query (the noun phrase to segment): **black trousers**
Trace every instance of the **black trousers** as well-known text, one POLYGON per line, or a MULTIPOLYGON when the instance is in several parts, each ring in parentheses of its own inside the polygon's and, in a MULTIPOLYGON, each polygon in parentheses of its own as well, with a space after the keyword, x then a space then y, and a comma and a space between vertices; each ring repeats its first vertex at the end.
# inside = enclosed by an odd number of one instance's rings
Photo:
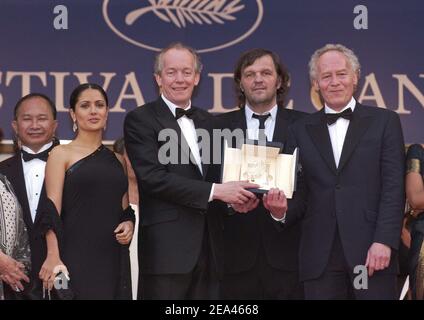
POLYGON ((263 248, 260 248, 254 267, 249 270, 234 274, 225 274, 221 286, 221 294, 223 299, 248 300, 261 300, 265 299, 272 300, 303 299, 303 287, 299 280, 297 271, 286 271, 277 269, 270 266, 267 261, 263 248))
POLYGON ((333 242, 333 246, 327 266, 323 273, 319 278, 310 280, 304 282, 305 299, 318 300, 345 300, 349 299, 366 300, 390 300, 397 299, 397 278, 396 274, 381 273, 381 271, 374 272, 372 276, 367 278, 368 289, 355 289, 354 283, 355 279, 358 275, 353 273, 353 269, 349 267, 345 258, 341 242, 338 231, 337 231, 333 242))
POLYGON ((212 254, 207 226, 205 223, 205 230, 203 238, 201 251, 197 262, 194 268, 190 273, 184 274, 140 274, 139 293, 138 299, 149 300, 208 300, 212 299, 215 300, 219 298, 219 283, 214 260, 212 254))

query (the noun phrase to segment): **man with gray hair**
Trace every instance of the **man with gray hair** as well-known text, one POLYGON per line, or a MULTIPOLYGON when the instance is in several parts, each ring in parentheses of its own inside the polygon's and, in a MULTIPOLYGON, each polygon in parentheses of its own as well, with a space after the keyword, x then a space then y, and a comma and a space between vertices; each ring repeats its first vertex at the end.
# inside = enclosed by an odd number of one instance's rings
POLYGON ((299 147, 302 172, 307 208, 305 213, 288 211, 285 222, 288 226, 302 218, 302 234, 299 258, 301 279, 304 283, 305 299, 396 299, 396 254, 400 240, 404 202, 404 143, 399 116, 394 112, 382 108, 363 106, 353 98, 360 74, 360 64, 353 51, 339 44, 328 44, 314 53, 309 64, 312 87, 319 93, 324 105, 320 111, 302 119, 291 127, 290 145, 299 147))
POLYGON ((209 166, 204 156, 209 153, 208 148, 200 148, 199 136, 201 132, 211 135, 213 127, 213 117, 206 111, 192 106, 191 101, 192 94, 200 79, 201 65, 199 57, 194 50, 180 43, 175 43, 162 50, 155 59, 155 78, 160 90, 160 97, 156 100, 132 111, 126 117, 124 126, 126 149, 138 182, 140 205, 140 231, 139 236, 140 284, 139 297, 143 299, 218 299, 218 279, 221 273, 222 256, 222 221, 219 216, 209 210, 209 205, 214 199, 229 203, 241 204, 256 196, 244 188, 254 188, 259 186, 245 182, 212 183, 207 181, 209 166))

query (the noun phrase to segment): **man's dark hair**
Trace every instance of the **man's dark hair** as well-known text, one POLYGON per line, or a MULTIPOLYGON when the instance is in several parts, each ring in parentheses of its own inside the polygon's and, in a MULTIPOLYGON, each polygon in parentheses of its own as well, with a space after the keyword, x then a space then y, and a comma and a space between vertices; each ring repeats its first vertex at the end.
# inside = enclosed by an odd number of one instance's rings
POLYGON ((283 106, 285 97, 288 91, 289 83, 289 76, 288 72, 286 68, 281 62, 279 56, 275 53, 269 50, 258 48, 252 49, 243 53, 239 59, 236 65, 234 73, 235 89, 236 94, 237 98, 237 104, 240 108, 244 106, 246 102, 246 98, 240 86, 241 81, 241 77, 244 70, 251 65, 258 59, 264 56, 269 56, 272 58, 277 75, 281 80, 281 85, 279 89, 277 89, 277 96, 276 98, 278 106, 283 106))
POLYGON ((24 101, 37 97, 45 100, 49 106, 52 112, 53 117, 56 121, 57 113, 56 107, 55 105, 49 97, 41 93, 31 93, 27 95, 26 95, 20 99, 18 101, 15 106, 14 111, 14 120, 17 120, 17 115, 20 107, 24 101))

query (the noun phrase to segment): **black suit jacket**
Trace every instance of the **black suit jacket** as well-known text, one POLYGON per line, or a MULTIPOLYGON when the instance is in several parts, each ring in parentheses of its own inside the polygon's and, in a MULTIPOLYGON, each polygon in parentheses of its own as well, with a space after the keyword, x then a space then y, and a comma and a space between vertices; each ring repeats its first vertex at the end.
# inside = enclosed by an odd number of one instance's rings
MULTIPOLYGON (((287 225, 302 217, 302 233, 300 252, 300 276, 302 280, 314 279, 320 276, 328 262, 336 230, 338 230, 346 259, 351 268, 357 265, 364 265, 368 250, 374 241, 391 247, 393 253, 398 249, 404 208, 404 143, 399 116, 394 112, 380 108, 363 106, 357 103, 346 135, 338 168, 335 163, 324 110, 315 113, 297 122, 291 129, 290 144, 299 146, 302 171, 307 209, 303 217, 300 211, 287 216, 287 225)), ((396 272, 396 260, 392 255, 391 265, 382 272, 396 272)))
MULTIPOLYGON (((209 168, 208 164, 202 163, 203 175, 195 164, 189 163, 184 164, 179 155, 176 163, 160 164, 158 156, 161 147, 168 146, 184 158, 188 157, 188 148, 182 148, 182 144, 185 140, 182 136, 180 127, 165 102, 160 98, 154 102, 149 103, 130 112, 126 117, 124 126, 126 149, 136 175, 139 187, 140 203, 140 212, 139 255, 141 272, 145 274, 184 274, 190 272, 198 261, 205 229, 208 229, 210 242, 217 267, 220 275, 220 253, 219 246, 222 230, 222 222, 208 211, 209 204, 208 200, 210 195, 212 184, 205 179, 209 168), (163 129, 172 130, 170 139, 166 141, 159 141, 160 132, 164 133, 163 129)), ((207 112, 192 106, 198 110, 196 116, 193 120, 197 129, 201 128, 209 132, 213 129, 213 117, 207 112)))
MULTIPOLYGON (((254 265, 260 250, 264 250, 268 264, 277 269, 288 271, 298 271, 298 250, 300 238, 300 224, 295 224, 286 228, 281 228, 279 224, 273 219, 264 207, 261 202, 257 208, 245 214, 236 214, 225 215, 224 220, 224 231, 225 273, 236 273, 251 269, 254 265)), ((285 143, 287 136, 287 131, 289 126, 299 119, 303 117, 305 113, 279 107, 276 116, 276 122, 273 137, 273 142, 278 142, 285 143)), ((247 126, 244 107, 242 109, 227 113, 218 116, 220 128, 238 129, 242 129, 247 138, 246 130, 247 126)), ((294 199, 289 201, 288 205, 289 209, 297 205, 294 199)))
MULTIPOLYGON (((0 172, 6 176, 12 184, 18 199, 23 209, 23 217, 28 230, 31 253, 31 278, 37 280, 41 267, 45 260, 47 251, 45 239, 40 228, 40 215, 37 214, 34 223, 32 220, 31 214, 29 206, 22 164, 20 152, 12 157, 0 162, 0 172)), ((37 211, 44 203, 47 197, 44 184, 43 185, 37 211)))

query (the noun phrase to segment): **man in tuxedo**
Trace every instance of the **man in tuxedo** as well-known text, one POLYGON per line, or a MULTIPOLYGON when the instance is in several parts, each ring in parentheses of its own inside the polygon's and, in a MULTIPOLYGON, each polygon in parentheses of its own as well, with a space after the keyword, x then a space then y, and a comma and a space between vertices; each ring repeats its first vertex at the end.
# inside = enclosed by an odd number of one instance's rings
MULTIPOLYGON (((56 143, 54 136, 57 125, 55 105, 46 95, 38 93, 32 93, 21 98, 17 103, 14 109, 14 118, 12 126, 16 135, 17 150, 15 155, 5 160, 0 163, 0 172, 8 178, 14 188, 17 197, 23 209, 23 217, 28 230, 31 253, 31 285, 21 296, 10 293, 9 298, 26 298, 37 299, 42 297, 42 285, 38 275, 46 256, 46 247, 45 240, 41 233, 37 211, 42 205, 46 198, 46 194, 44 186, 44 177, 46 161, 49 153, 56 143)), ((5 292, 6 297, 9 292, 5 292)))
POLYGON ((220 274, 222 234, 222 220, 207 208, 212 200, 219 200, 229 203, 242 203, 255 196, 245 189, 256 185, 240 182, 234 182, 223 184, 206 182, 209 166, 205 157, 210 151, 206 148, 200 148, 198 137, 202 133, 210 133, 213 127, 213 117, 206 112, 191 105, 191 98, 194 88, 200 81, 201 63, 196 51, 180 43, 176 43, 162 50, 156 58, 154 70, 155 76, 161 95, 156 101, 149 103, 130 112, 125 119, 124 132, 127 152, 138 181, 140 201, 139 260, 140 265, 139 298, 146 299, 216 299, 218 295, 218 278, 220 274))
MULTIPOLYGON (((225 261, 224 276, 222 287, 222 296, 227 299, 300 299, 304 294, 298 279, 298 252, 300 236, 300 223, 283 229, 277 225, 271 215, 284 213, 287 208, 287 202, 281 190, 271 189, 268 194, 264 195, 263 200, 254 199, 244 206, 234 204, 227 214, 224 218, 224 243, 225 261)), ((219 116, 221 128, 227 128, 231 130, 242 129, 247 139, 252 140, 265 140, 284 144, 286 139, 288 126, 304 116, 305 113, 284 108, 284 99, 288 89, 289 75, 276 53, 263 49, 253 49, 242 54, 237 63, 234 74, 235 88, 238 99, 239 110, 223 114, 219 116)), ((288 208, 293 210, 296 206, 294 199, 288 201, 288 208)))
POLYGON ((340 44, 329 44, 313 53, 309 64, 311 81, 314 89, 318 91, 325 106, 319 111, 299 121, 290 128, 291 145, 299 147, 307 208, 304 215, 287 213, 285 224, 288 226, 302 217, 302 232, 300 250, 300 276, 304 283, 306 299, 396 299, 397 250, 399 245, 404 205, 404 143, 399 116, 394 112, 386 109, 361 105, 353 97, 360 74, 360 64, 353 51, 340 44))

